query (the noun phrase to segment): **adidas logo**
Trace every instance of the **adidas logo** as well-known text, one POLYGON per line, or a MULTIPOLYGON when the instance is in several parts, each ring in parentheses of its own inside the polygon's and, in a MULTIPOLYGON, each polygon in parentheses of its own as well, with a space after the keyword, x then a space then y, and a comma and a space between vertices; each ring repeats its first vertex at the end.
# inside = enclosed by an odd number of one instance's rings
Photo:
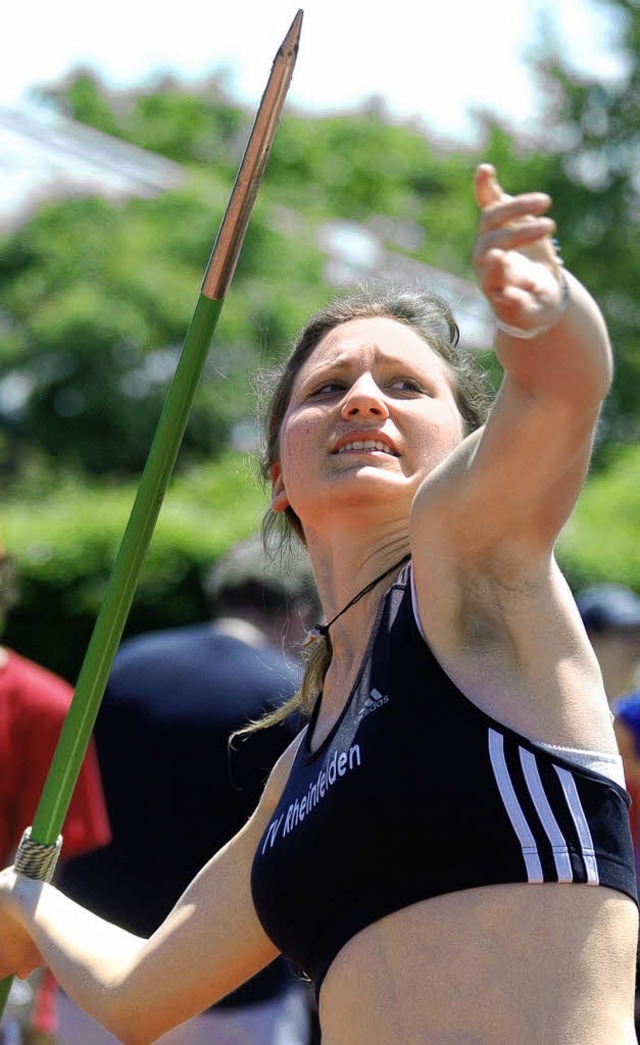
POLYGON ((363 718, 383 706, 389 702, 389 697, 380 693, 376 688, 371 690, 370 694, 367 698, 363 707, 359 713, 358 718, 363 718))

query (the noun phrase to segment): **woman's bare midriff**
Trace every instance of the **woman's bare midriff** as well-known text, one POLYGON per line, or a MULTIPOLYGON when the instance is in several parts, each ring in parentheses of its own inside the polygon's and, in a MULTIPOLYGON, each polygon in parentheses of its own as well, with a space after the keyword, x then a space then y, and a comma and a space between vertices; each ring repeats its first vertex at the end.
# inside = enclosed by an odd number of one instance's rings
POLYGON ((324 1045, 631 1045, 637 1041, 633 1023, 634 993, 633 973, 638 931, 637 908, 629 898, 608 888, 577 885, 537 885, 515 884, 459 892, 431 899, 401 910, 369 926, 347 943, 335 958, 322 985, 319 1002, 324 1045))

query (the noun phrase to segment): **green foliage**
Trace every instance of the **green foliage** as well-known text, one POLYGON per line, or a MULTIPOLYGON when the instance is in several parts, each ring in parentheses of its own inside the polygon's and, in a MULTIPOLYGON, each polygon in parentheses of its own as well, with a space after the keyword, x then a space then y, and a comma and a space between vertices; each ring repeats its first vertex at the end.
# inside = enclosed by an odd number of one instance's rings
POLYGON ((109 135, 122 137, 118 119, 111 100, 103 89, 98 79, 92 71, 79 68, 70 80, 60 86, 52 85, 35 93, 45 101, 52 103, 55 108, 78 121, 109 135))
MULTIPOLYGON (((73 681, 81 665, 135 497, 136 484, 83 483, 71 474, 53 486, 44 476, 22 488, 3 504, 2 533, 18 564, 19 603, 10 614, 3 640, 73 681)), ((142 571, 125 634, 203 619, 210 613, 201 582, 217 557, 233 543, 258 529, 267 501, 249 460, 238 454, 226 454, 215 464, 201 465, 174 479, 169 487, 142 571)))
POLYGON ((621 50, 627 59, 628 73, 624 82, 609 86, 599 78, 579 77, 566 68, 560 46, 551 49, 538 63, 538 72, 550 98, 550 125, 559 130, 547 149, 551 162, 546 186, 555 199, 554 214, 558 221, 565 259, 580 275, 604 309, 615 351, 617 366, 616 379, 604 413, 600 464, 606 463, 619 442, 636 442, 640 434, 640 309, 638 298, 640 283, 640 184, 637 177, 640 151, 640 8, 635 0, 608 0, 608 7, 622 19, 621 50))
POLYGON ((250 127, 249 117, 228 97, 223 76, 217 76, 203 83, 197 93, 188 93, 169 76, 143 91, 109 93, 92 71, 78 70, 73 77, 60 85, 53 85, 40 90, 40 96, 68 116, 101 132, 118 137, 183 164, 206 164, 213 169, 217 165, 220 173, 229 174, 234 172, 250 127))
MULTIPOLYGON (((6 439, 5 464, 17 471, 30 447, 49 446, 58 463, 94 474, 136 474, 143 466, 196 299, 223 206, 212 214, 193 185, 153 200, 132 199, 118 206, 93 197, 50 204, 0 245, 0 305, 12 319, 7 335, 0 339, 0 360, 30 391, 23 408, 5 413, 6 439)), ((321 276, 321 258, 302 239, 293 241, 271 224, 264 208, 257 207, 247 234, 234 285, 219 322, 214 349, 185 434, 184 460, 216 456, 228 444, 231 426, 247 417, 248 373, 262 355, 272 356, 291 332, 290 321, 301 320, 300 307, 306 307, 321 276), (302 286, 296 309, 289 316, 289 296, 302 286), (286 288, 257 274, 277 271, 286 288)))
POLYGON ((269 183, 283 200, 289 200, 294 185, 296 206, 307 215, 320 219, 359 221, 366 225, 377 215, 412 223, 422 234, 422 247, 401 249, 417 258, 461 273, 468 272, 468 252, 460 245, 472 244, 477 215, 469 178, 475 161, 468 151, 437 152, 426 138, 413 129, 384 122, 374 108, 350 114, 320 118, 288 117, 279 129, 278 147, 269 160, 269 183))
POLYGON ((249 121, 241 109, 232 106, 222 93, 219 84, 209 82, 206 93, 201 89, 197 95, 192 95, 169 83, 153 91, 138 96, 122 124, 123 136, 139 145, 181 163, 200 163, 227 174, 233 173, 250 127, 249 121))
POLYGON ((558 556, 575 590, 598 581, 612 581, 627 585, 640 593, 640 541, 638 537, 640 526, 640 447, 621 446, 611 452, 609 466, 606 471, 590 477, 572 518, 564 530, 558 545, 558 556))

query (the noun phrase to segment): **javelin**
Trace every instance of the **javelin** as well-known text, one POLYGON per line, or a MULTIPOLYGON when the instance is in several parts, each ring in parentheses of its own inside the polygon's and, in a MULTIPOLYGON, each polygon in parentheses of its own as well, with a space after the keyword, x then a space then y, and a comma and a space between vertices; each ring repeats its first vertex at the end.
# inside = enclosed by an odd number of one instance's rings
MULTIPOLYGON (((273 61, 272 68, 210 257, 180 356, 153 439, 135 499, 94 628, 31 827, 25 830, 16 859, 16 870, 33 878, 50 882, 62 841, 60 834, 90 739, 113 661, 135 593, 135 589, 185 429, 215 328, 236 266, 292 76, 298 50, 303 11, 299 9, 273 61)), ((9 994, 12 976, 0 982, 0 1019, 9 994)))

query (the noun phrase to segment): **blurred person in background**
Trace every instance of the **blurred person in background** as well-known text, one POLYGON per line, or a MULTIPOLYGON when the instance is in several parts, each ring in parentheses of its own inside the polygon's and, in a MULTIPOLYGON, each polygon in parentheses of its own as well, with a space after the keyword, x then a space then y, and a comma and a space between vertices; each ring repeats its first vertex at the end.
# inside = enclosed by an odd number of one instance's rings
POLYGON ((630 814, 636 857, 636 867, 640 872, 640 596, 624 585, 603 583, 586 588, 577 594, 576 601, 602 671, 605 688, 614 716, 614 726, 623 760, 626 784, 632 799, 630 814))
POLYGON ((634 701, 622 699, 640 684, 640 597, 630 587, 612 583, 599 583, 577 592, 576 600, 586 631, 597 658, 603 678, 604 686, 614 719, 614 727, 623 760, 626 785, 632 799, 630 814, 637 864, 640 869, 640 715, 636 713, 634 701))
POLYGON ((614 727, 623 762, 626 785, 632 800, 630 814, 637 869, 640 870, 640 714, 637 697, 630 694, 636 688, 640 689, 640 597, 630 587, 612 583, 599 583, 577 592, 576 600, 584 626, 597 658, 603 678, 604 686, 614 719, 614 727))
MULTIPOLYGON (((589 638, 597 657, 603 677, 604 686, 614 719, 614 727, 623 763, 626 787, 632 799, 629 813, 638 880, 640 881, 640 598, 631 588, 620 584, 600 583, 584 589, 577 594, 576 601, 589 638)), ((640 1033, 640 966, 636 988, 635 1030, 640 1033)))
MULTIPOLYGON (((217 562, 205 583, 214 617, 212 621, 140 635, 123 642, 117 653, 96 724, 95 735, 113 834, 112 843, 102 851, 68 863, 60 885, 70 896, 136 934, 151 935, 170 911, 178 897, 209 858, 243 826, 258 801, 270 770, 301 724, 289 722, 228 743, 233 732, 290 697, 301 684, 298 646, 319 609, 307 555, 269 559, 257 537, 237 544, 217 562)), ((280 958, 238 991, 161 1039, 167 1045, 306 1045, 314 1018, 310 992, 285 960, 280 958)), ((58 1045, 106 1045, 117 1040, 58 992, 58 1045)))
MULTIPOLYGON (((12 861, 24 830, 31 826, 55 749, 73 694, 72 687, 62 678, 15 651, 0 645, 0 858, 6 863, 12 861)), ((90 743, 63 827, 62 860, 86 853, 106 844, 111 838, 94 745, 90 743)), ((56 984, 48 973, 31 976, 29 983, 14 982, 7 1008, 7 1015, 0 1032, 0 1044, 7 1045, 22 1042, 34 1045, 51 1041, 52 1021, 52 999, 56 984)), ((3 633, 8 613, 17 600, 18 588, 14 561, 0 545, 0 634, 3 633)))
POLYGON ((584 626, 599 663, 608 700, 613 708, 617 699, 640 683, 640 597, 630 588, 621 584, 601 583, 585 588, 577 593, 576 600, 584 626))

